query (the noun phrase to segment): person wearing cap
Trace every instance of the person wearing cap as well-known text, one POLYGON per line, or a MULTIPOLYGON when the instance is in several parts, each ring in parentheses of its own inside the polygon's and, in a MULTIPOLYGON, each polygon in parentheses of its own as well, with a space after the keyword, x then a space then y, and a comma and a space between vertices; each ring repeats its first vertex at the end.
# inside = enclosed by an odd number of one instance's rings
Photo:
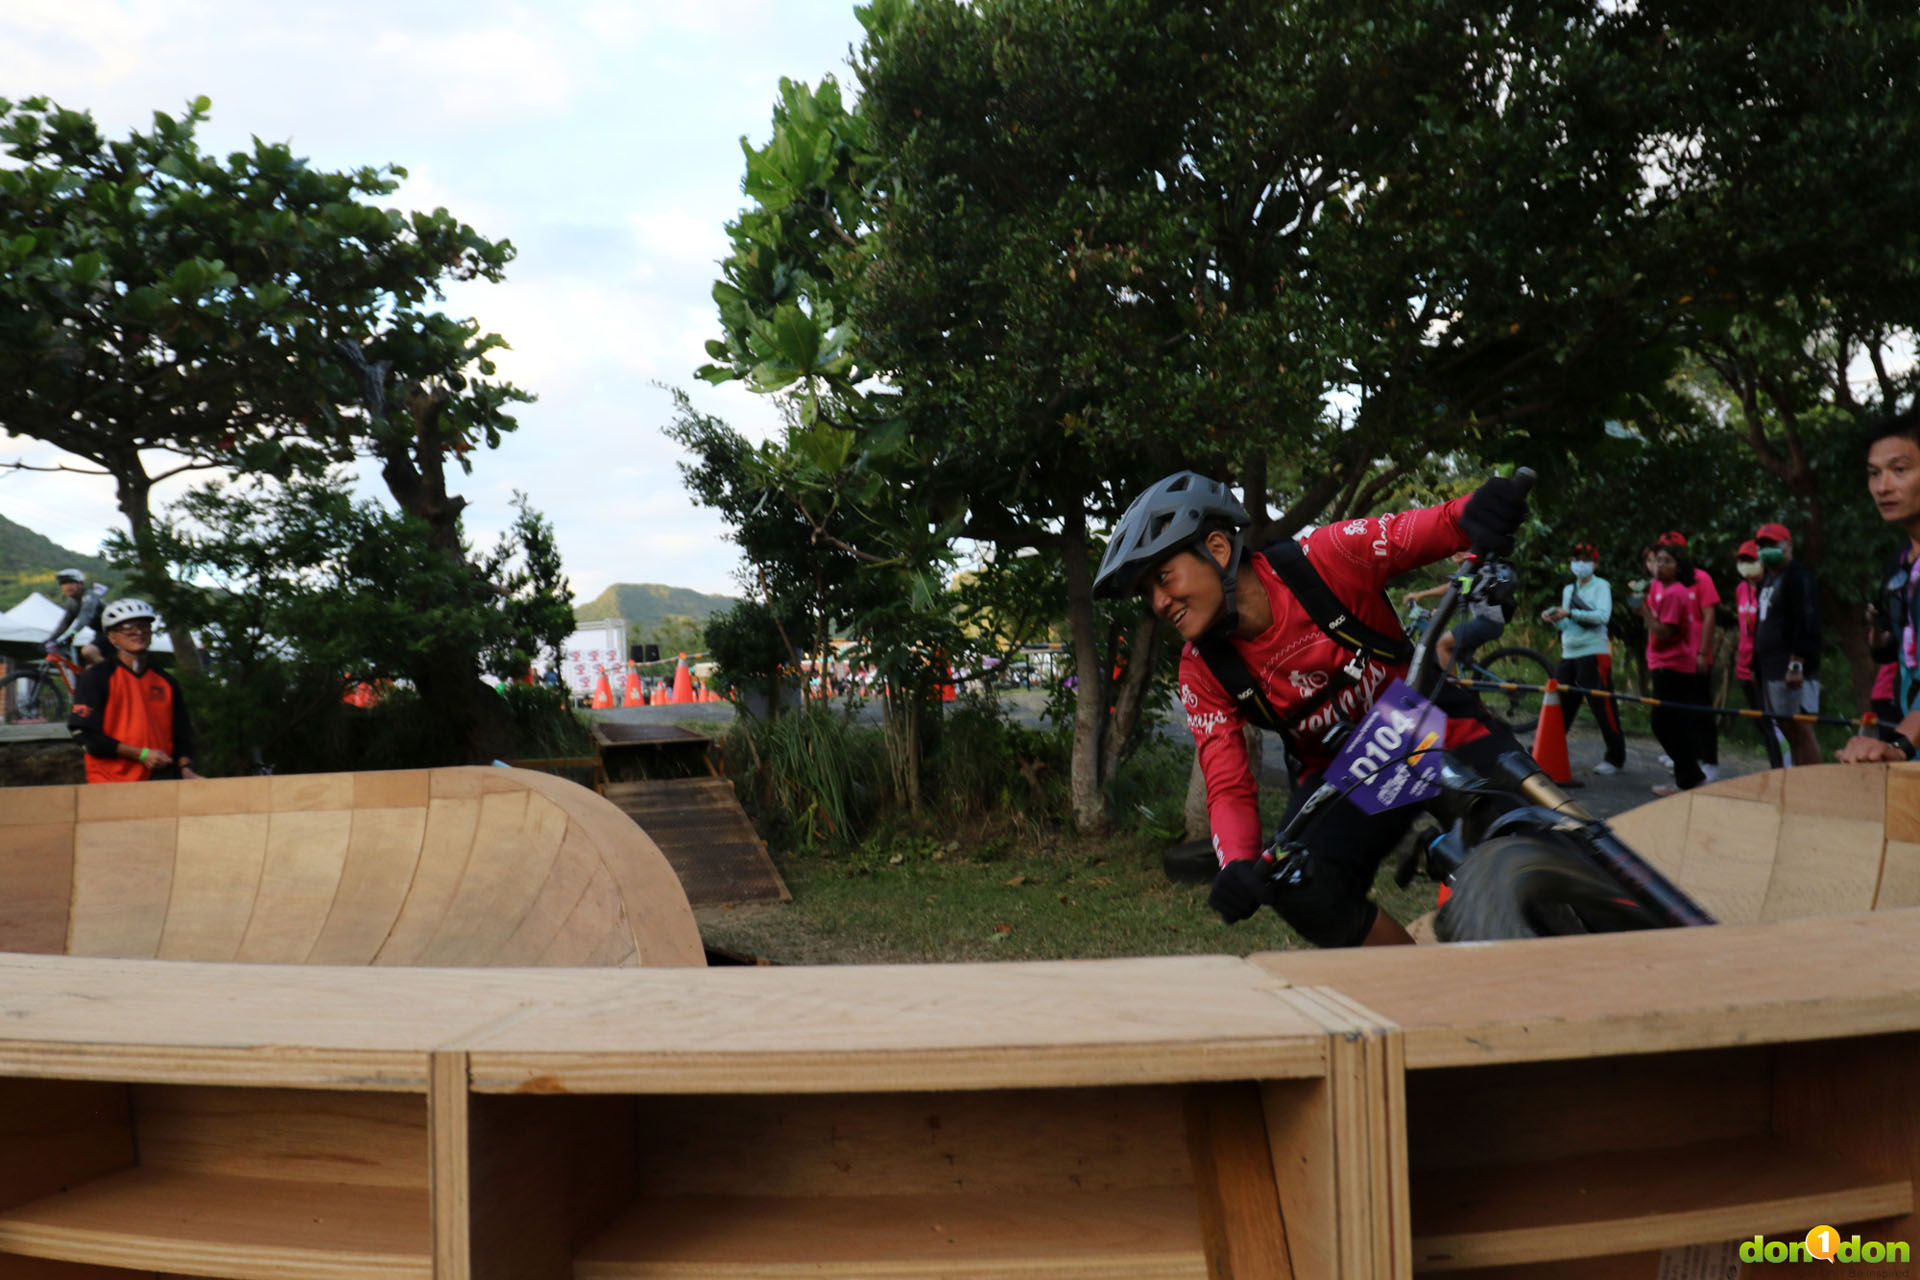
POLYGON ((1869 493, 1882 520, 1900 529, 1905 539, 1884 565, 1883 584, 1877 606, 1870 606, 1875 643, 1872 657, 1895 668, 1891 694, 1899 723, 1882 722, 1873 734, 1852 737, 1836 756, 1844 763, 1913 759, 1915 738, 1920 736, 1920 639, 1915 635, 1920 622, 1920 409, 1911 409, 1870 424, 1864 432, 1869 493))
MULTIPOLYGON (((1754 629, 1758 616, 1758 582, 1764 571, 1760 563, 1757 543, 1750 539, 1739 546, 1736 555, 1736 569, 1740 579, 1735 588, 1737 643, 1734 658, 1734 675, 1739 682, 1747 707, 1757 711, 1764 710, 1763 697, 1752 666, 1754 629)), ((1762 719, 1754 722, 1772 769, 1783 768, 1782 736, 1773 722, 1762 719)))
POLYGON ((1562 656, 1553 678, 1564 687, 1599 690, 1610 696, 1591 697, 1563 688, 1561 695, 1564 723, 1570 729, 1583 701, 1589 702, 1605 743, 1604 759, 1592 771, 1597 774, 1614 774, 1626 765, 1626 745, 1612 693, 1609 624, 1612 611, 1610 582, 1596 574, 1599 556, 1594 544, 1583 543, 1572 546, 1569 567, 1574 581, 1563 588, 1560 605, 1543 611, 1540 618, 1560 631, 1562 656))
MULTIPOLYGON (((1759 585, 1753 663, 1766 711, 1778 717, 1818 713, 1821 633, 1817 581, 1812 568, 1792 558, 1792 537, 1786 526, 1773 521, 1758 528, 1754 540, 1764 573, 1759 585)), ((1793 765, 1818 764, 1819 754, 1812 724, 1783 718, 1776 721, 1789 746, 1793 765)))
MULTIPOLYGON (((1406 673, 1406 644, 1385 587, 1391 578, 1469 547, 1505 555, 1525 514, 1524 487, 1501 476, 1442 506, 1334 522, 1303 538, 1248 555, 1241 532, 1251 519, 1222 482, 1184 471, 1155 483, 1135 498, 1114 528, 1093 585, 1097 597, 1145 596, 1153 612, 1182 635, 1179 692, 1206 785, 1209 818, 1219 867, 1208 903, 1230 925, 1270 905, 1311 944, 1328 947, 1411 942, 1403 927, 1368 898, 1379 864, 1409 829, 1419 809, 1406 806, 1371 815, 1345 799, 1329 805, 1305 827, 1302 851, 1287 853, 1278 865, 1265 862, 1257 786, 1242 731, 1248 723, 1271 723, 1300 765, 1282 824, 1317 790, 1334 755, 1327 731, 1363 719, 1387 684, 1406 673), (1320 623, 1290 584, 1331 595, 1343 615, 1338 636, 1320 623), (1244 705, 1216 672, 1215 662, 1237 665, 1249 684, 1244 705)), ((1488 716, 1473 693, 1453 686, 1435 699, 1449 716, 1445 746, 1481 768, 1519 746, 1507 729, 1488 716)))
POLYGON ((1698 653, 1698 612, 1690 585, 1691 567, 1685 557, 1685 538, 1674 531, 1655 540, 1652 559, 1654 578, 1648 586, 1639 610, 1648 630, 1646 657, 1656 702, 1650 717, 1654 734, 1672 763, 1673 783, 1655 785, 1654 793, 1665 795, 1699 786, 1706 779, 1697 757, 1699 734, 1692 721, 1695 714, 1668 704, 1688 703, 1693 695, 1698 653))
POLYGON ((172 677, 152 666, 149 661, 155 613, 145 602, 125 598, 107 606, 101 619, 116 658, 85 669, 77 682, 68 728, 83 748, 88 783, 134 782, 155 779, 197 779, 191 765, 194 736, 183 695, 172 677))

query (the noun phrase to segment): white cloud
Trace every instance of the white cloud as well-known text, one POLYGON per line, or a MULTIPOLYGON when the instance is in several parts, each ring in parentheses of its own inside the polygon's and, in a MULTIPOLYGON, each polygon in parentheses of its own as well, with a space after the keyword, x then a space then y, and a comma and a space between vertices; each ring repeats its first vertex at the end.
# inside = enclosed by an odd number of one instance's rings
MULTIPOLYGON (((815 81, 837 70, 859 31, 850 0, 722 0, 702 5, 612 0, 539 8, 514 0, 342 0, 319 9, 264 5, 255 0, 20 0, 0 6, 0 48, 7 51, 9 97, 40 93, 93 112, 111 137, 204 93, 215 103, 201 143, 214 152, 249 146, 249 136, 291 141, 297 153, 332 168, 396 162, 411 176, 389 203, 408 209, 442 205, 489 237, 512 239, 520 253, 503 285, 463 285, 449 292, 448 312, 474 316, 510 341, 501 371, 541 398, 520 411, 521 428, 452 485, 469 499, 469 535, 487 547, 511 521, 510 494, 517 487, 553 520, 569 573, 587 598, 614 581, 655 581, 731 593, 738 555, 714 513, 695 507, 681 486, 678 449, 658 433, 673 408, 654 380, 686 389, 696 405, 759 440, 779 429, 773 403, 734 384, 713 388, 692 378, 718 325, 709 291, 726 244, 723 224, 741 207, 739 135, 764 139, 780 75, 815 81)), ((0 512, 78 551, 93 552, 105 531, 123 526, 107 479, 0 473, 0 512)), ((58 451, 0 438, 0 462, 20 454, 50 464, 58 451)), ((360 467, 360 491, 385 498, 376 474, 360 467)))

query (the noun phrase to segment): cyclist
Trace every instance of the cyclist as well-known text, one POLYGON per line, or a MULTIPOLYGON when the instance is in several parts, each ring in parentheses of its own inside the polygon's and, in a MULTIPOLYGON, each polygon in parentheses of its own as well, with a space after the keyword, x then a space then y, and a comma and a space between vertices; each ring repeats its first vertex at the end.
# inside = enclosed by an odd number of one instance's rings
POLYGON ((68 729, 86 752, 84 761, 88 783, 103 783, 199 777, 191 768, 194 737, 183 696, 175 680, 148 663, 155 612, 143 601, 128 599, 113 602, 105 608, 101 622, 117 659, 87 668, 79 679, 68 729))
POLYGON ((88 588, 86 573, 74 567, 57 571, 56 580, 66 601, 62 618, 42 646, 47 653, 68 652, 77 644, 79 665, 90 666, 102 662, 103 654, 99 647, 101 615, 109 588, 103 583, 88 588))
MULTIPOLYGON (((1245 553, 1241 532, 1250 517, 1223 484, 1188 471, 1164 478, 1136 497, 1114 529, 1094 583, 1096 596, 1147 595, 1154 612, 1182 634, 1180 693, 1206 782, 1209 815, 1219 867, 1208 904, 1231 924, 1271 904, 1303 937, 1327 947, 1410 942, 1406 930, 1367 898, 1378 865, 1414 821, 1411 807, 1370 815, 1347 803, 1331 804, 1300 833, 1305 852, 1290 855, 1278 876, 1262 866, 1256 783, 1241 730, 1249 722, 1280 730, 1299 763, 1287 817, 1315 792, 1333 755, 1324 735, 1334 725, 1362 719, 1386 684, 1405 673, 1408 649, 1384 589, 1389 578, 1471 546, 1505 554, 1525 513, 1523 490, 1510 480, 1495 477, 1474 493, 1441 506, 1341 522, 1251 556, 1245 553)), ((1489 718, 1473 694, 1454 688, 1437 699, 1450 715, 1447 745, 1469 758, 1519 749, 1510 732, 1489 718)))

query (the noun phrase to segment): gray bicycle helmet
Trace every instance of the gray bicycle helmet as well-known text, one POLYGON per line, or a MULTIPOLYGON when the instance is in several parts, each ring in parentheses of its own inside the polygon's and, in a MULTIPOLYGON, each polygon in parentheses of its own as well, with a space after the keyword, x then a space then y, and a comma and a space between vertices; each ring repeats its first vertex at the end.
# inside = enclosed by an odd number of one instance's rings
POLYGON ((1134 594, 1146 573, 1179 551, 1197 549, 1207 533, 1221 527, 1233 529, 1233 551, 1221 574, 1226 611, 1218 626, 1229 630, 1237 621, 1234 582, 1242 555, 1241 529, 1251 521, 1246 510, 1223 483, 1187 470, 1162 479, 1134 498, 1113 531, 1094 582, 1094 596, 1111 598, 1134 594))
POLYGON ((88 576, 82 571, 76 568, 68 568, 57 571, 56 578, 56 584, 74 583, 85 585, 88 576))

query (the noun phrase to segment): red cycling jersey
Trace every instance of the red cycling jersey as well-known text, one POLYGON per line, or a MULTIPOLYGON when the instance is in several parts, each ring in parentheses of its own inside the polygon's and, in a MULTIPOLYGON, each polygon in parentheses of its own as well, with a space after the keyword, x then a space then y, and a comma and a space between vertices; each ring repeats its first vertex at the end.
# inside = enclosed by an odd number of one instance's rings
MULTIPOLYGON (((1368 625, 1392 635, 1402 624, 1381 591, 1392 577, 1466 548, 1470 542, 1459 526, 1459 515, 1468 499, 1464 496, 1441 506, 1348 521, 1316 530, 1302 544, 1308 560, 1338 598, 1368 625)), ((1209 818, 1220 863, 1258 856, 1263 843, 1255 786, 1242 733, 1244 717, 1192 644, 1186 644, 1181 657, 1180 694, 1206 783, 1209 818)), ((1231 639, 1256 683, 1282 718, 1324 686, 1349 660, 1353 652, 1329 637, 1285 587, 1261 555, 1247 557, 1269 599, 1273 622, 1261 635, 1231 639)), ((1308 774, 1323 769, 1331 758, 1319 744, 1319 732, 1339 720, 1356 718, 1405 667, 1372 661, 1366 665, 1358 682, 1314 713, 1294 734, 1294 750, 1308 774)), ((1449 732, 1449 743, 1465 740, 1449 732)))

